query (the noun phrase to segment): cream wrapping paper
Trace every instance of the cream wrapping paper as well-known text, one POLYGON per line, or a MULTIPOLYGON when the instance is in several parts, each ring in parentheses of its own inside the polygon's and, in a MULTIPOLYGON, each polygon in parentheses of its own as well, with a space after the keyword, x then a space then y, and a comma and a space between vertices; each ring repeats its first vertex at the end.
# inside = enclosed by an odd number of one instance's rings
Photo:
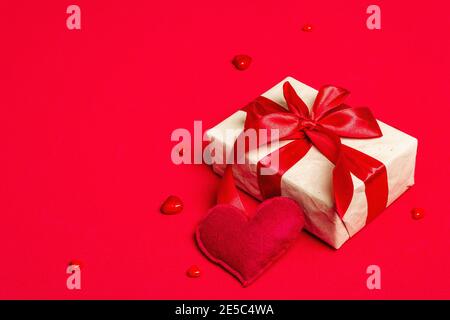
MULTIPOLYGON (((364 183, 353 175, 354 195, 349 207, 342 220, 335 211, 332 190, 332 170, 334 165, 313 146, 308 153, 282 176, 281 183, 281 189, 282 195, 294 199, 303 207, 306 217, 305 228, 310 232, 337 249, 341 247, 346 241, 365 226, 367 214, 367 204, 364 183)), ((355 139, 341 138, 342 143, 360 151, 382 162, 387 169, 388 181, 388 206, 414 184, 414 175, 417 146, 417 139, 377 120, 383 134, 381 138, 367 139, 355 139)), ((246 154, 245 164, 233 165, 233 173, 240 188, 262 201, 257 179, 257 162, 269 153, 275 150, 269 147, 265 152, 251 151, 246 154)), ((206 132, 206 136, 217 145, 221 145, 224 150, 231 150, 236 138, 243 130, 246 116, 246 112, 239 110, 217 125, 206 132), (228 129, 232 129, 235 135, 230 135, 228 129)), ((298 94, 307 105, 311 109, 318 91, 306 85, 291 77, 288 77, 262 95, 287 108, 284 100, 282 87, 284 82, 289 81, 298 94)), ((225 168, 225 164, 213 164, 213 170, 222 176, 225 168)), ((281 141, 278 147, 285 145, 290 141, 281 141)))

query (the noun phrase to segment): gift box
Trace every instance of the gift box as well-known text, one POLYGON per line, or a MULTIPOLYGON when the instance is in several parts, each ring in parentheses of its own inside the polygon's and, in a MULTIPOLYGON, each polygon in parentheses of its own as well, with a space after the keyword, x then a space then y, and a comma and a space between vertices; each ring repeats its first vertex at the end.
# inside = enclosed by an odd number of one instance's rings
MULTIPOLYGON (((322 116, 321 131, 310 130, 307 134, 316 142, 306 148, 297 148, 294 144, 304 140, 283 140, 277 145, 267 145, 262 152, 260 148, 247 151, 244 163, 232 165, 233 175, 239 188, 260 200, 268 197, 267 190, 276 189, 279 194, 293 199, 301 205, 305 213, 305 228, 312 233, 336 249, 340 247, 409 188, 414 184, 414 175, 417 146, 417 139, 395 128, 375 119, 381 131, 378 138, 363 137, 349 138, 341 134, 336 142, 343 151, 329 153, 327 142, 320 142, 320 131, 327 132, 327 126, 339 133, 345 121, 346 130, 352 130, 351 126, 355 126, 357 132, 360 119, 346 121, 348 110, 344 104, 340 106, 328 106, 330 110, 322 116), (279 177, 260 177, 260 165, 267 156, 283 149, 290 148, 284 155, 292 156, 291 163, 278 173, 279 177), (343 161, 340 156, 333 157, 333 153, 346 154, 343 161), (333 119, 334 127, 329 126, 333 119)), ((285 84, 289 83, 311 114, 318 91, 291 77, 288 77, 265 93, 254 102, 233 114, 206 132, 206 137, 222 150, 232 150, 237 138, 244 130, 247 117, 255 117, 248 112, 259 113, 258 109, 273 103, 287 110, 285 84)), ((222 176, 227 165, 222 162, 212 164, 213 170, 222 176)), ((321 92, 319 97, 325 102, 327 93, 321 92)), ((359 113, 363 118, 368 114, 365 109, 359 113)), ((316 123, 306 123, 310 127, 316 123)))

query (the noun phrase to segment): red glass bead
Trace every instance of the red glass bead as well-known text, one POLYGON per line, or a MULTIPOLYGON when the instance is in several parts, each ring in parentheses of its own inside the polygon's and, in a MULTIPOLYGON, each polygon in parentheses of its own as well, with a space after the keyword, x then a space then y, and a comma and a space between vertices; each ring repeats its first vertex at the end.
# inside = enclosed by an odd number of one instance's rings
POLYGON ((413 219, 417 219, 415 220, 422 219, 424 217, 425 211, 423 208, 414 208, 411 212, 413 219))
POLYGON ((82 266, 82 262, 80 260, 74 259, 70 261, 68 265, 71 266, 78 266, 80 269, 82 266))
POLYGON ((171 195, 165 200, 160 209, 161 213, 169 215, 180 213, 183 209, 183 204, 180 198, 176 196, 171 195))
POLYGON ((303 31, 307 32, 311 32, 313 29, 312 25, 308 24, 305 24, 302 29, 303 31))
POLYGON ((186 273, 188 277, 195 278, 196 278, 200 277, 201 273, 201 272, 198 266, 194 265, 188 269, 186 273))
POLYGON ((252 61, 252 59, 250 56, 246 55, 238 55, 233 58, 232 62, 236 69, 237 68, 239 70, 246 70, 250 65, 252 61))

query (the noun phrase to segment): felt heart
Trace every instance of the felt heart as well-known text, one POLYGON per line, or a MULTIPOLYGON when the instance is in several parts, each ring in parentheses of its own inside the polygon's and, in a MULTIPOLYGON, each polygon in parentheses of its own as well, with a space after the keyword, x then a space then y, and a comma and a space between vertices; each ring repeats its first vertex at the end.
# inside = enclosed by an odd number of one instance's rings
POLYGON ((205 219, 200 223, 196 231, 196 238, 199 248, 209 259, 218 264, 233 275, 245 286, 249 285, 283 254, 297 237, 304 224, 304 218, 303 211, 295 201, 285 197, 276 197, 265 201, 259 205, 254 216, 250 219, 245 212, 231 205, 221 204, 211 208, 205 219))

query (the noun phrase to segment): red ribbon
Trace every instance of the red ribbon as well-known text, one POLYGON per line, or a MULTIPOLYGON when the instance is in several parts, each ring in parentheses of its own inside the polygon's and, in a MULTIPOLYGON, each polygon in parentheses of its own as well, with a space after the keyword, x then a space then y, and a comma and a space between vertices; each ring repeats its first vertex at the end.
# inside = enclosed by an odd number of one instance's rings
MULTIPOLYGON (((336 210, 342 219, 347 210, 353 197, 354 190, 351 173, 364 182, 368 206, 368 222, 386 207, 388 194, 387 172, 383 163, 359 151, 342 144, 339 137, 360 139, 381 137, 382 133, 376 120, 369 109, 364 107, 351 107, 343 103, 349 92, 344 89, 332 86, 324 86, 319 91, 311 111, 301 99, 288 81, 283 84, 283 93, 288 109, 264 97, 259 97, 242 109, 247 113, 244 129, 265 129, 269 132, 273 129, 278 129, 280 140, 293 140, 278 150, 279 160, 274 175, 261 175, 261 168, 271 166, 273 154, 269 154, 258 162, 257 167, 258 181, 261 193, 264 198, 281 195, 281 178, 283 174, 302 158, 312 146, 316 147, 326 158, 334 164, 332 183, 336 210)), ((218 196, 219 203, 227 202, 243 209, 242 203, 236 189, 231 169, 228 165, 218 196)), ((272 140, 269 134, 268 141, 272 140)))

